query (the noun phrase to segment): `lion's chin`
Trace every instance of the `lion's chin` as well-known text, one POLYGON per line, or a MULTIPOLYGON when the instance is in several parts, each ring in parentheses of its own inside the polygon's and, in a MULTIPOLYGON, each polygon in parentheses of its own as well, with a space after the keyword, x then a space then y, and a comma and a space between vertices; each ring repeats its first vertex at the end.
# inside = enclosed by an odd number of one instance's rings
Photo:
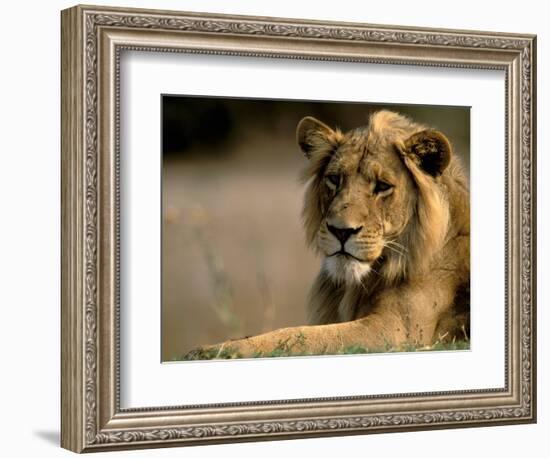
POLYGON ((368 275, 371 270, 371 266, 368 262, 364 262, 347 257, 337 255, 328 257, 325 258, 323 267, 325 270, 334 281, 338 283, 344 283, 349 285, 360 284, 363 278, 368 275))

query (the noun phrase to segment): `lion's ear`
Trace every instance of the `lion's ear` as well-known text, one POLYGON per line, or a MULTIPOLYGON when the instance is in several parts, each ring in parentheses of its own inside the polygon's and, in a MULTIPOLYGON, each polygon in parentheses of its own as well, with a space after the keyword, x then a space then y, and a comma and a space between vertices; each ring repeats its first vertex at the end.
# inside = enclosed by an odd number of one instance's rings
POLYGON ((325 153, 334 149, 341 135, 340 131, 335 131, 322 122, 312 117, 309 116, 305 117, 298 123, 296 133, 297 142, 305 156, 310 159, 316 151, 325 153))
POLYGON ((450 143, 446 136, 440 132, 435 130, 425 130, 412 135, 405 143, 405 154, 412 159, 425 172, 434 177, 440 176, 450 163, 452 148, 450 143))

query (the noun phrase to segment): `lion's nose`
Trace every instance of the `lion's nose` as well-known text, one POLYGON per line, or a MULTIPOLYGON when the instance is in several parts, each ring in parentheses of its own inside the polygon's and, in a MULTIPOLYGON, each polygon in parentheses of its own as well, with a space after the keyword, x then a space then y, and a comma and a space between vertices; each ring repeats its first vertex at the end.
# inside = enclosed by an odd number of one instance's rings
POLYGON ((362 230, 362 226, 354 228, 347 227, 343 228, 338 228, 327 223, 327 227, 330 232, 343 244, 352 236, 350 235, 356 234, 362 230))

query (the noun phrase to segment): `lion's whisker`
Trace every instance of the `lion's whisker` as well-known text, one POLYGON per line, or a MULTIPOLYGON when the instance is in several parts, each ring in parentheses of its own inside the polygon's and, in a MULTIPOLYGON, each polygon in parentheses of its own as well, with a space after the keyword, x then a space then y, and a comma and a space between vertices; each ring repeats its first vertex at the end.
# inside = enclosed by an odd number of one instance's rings
POLYGON ((388 240, 384 242, 387 244, 390 244, 395 247, 404 251, 404 252, 408 252, 408 250, 406 247, 399 243, 392 240, 388 240))
POLYGON ((378 275, 378 276, 382 276, 381 275, 378 271, 371 267, 370 266, 370 271, 371 271, 378 275))
POLYGON ((403 256, 406 254, 393 247, 392 246, 385 244, 384 245, 385 247, 396 253, 401 256, 403 256))

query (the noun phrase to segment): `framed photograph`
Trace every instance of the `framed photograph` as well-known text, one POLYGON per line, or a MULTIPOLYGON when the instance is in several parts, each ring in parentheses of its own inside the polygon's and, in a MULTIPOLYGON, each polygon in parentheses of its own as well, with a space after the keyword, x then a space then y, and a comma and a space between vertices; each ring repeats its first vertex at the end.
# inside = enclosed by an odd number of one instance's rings
POLYGON ((83 6, 62 11, 62 447, 78 452, 536 422, 536 239, 535 190, 536 36, 527 35, 83 6))
POLYGON ((470 108, 457 106, 410 105, 163 95, 162 100, 162 298, 162 361, 334 355, 432 350, 469 350, 470 212, 468 173, 470 136, 470 108), (352 327, 377 309, 376 315, 398 315, 398 322, 412 312, 399 309, 408 306, 394 293, 404 294, 405 285, 430 297, 410 300, 430 303, 430 310, 446 287, 452 300, 441 302, 442 309, 425 318, 409 316, 410 323, 390 324, 390 316, 368 324, 369 332, 356 334, 352 327), (450 155, 420 163, 419 180, 427 179, 424 198, 433 205, 420 210, 420 188, 394 149, 400 140, 404 151, 434 143, 434 154, 450 155), (459 244, 446 254, 448 226, 457 226, 458 237, 448 235, 459 244), (423 265, 429 258, 444 247, 442 264, 423 265), (448 275, 438 276, 439 269, 453 270, 453 285, 446 285, 448 275), (435 122, 442 131, 431 130, 418 121, 435 122), (342 323, 332 335, 324 325, 342 323), (447 193, 440 184, 454 188, 447 193), (419 211, 427 211, 424 222, 419 211))

